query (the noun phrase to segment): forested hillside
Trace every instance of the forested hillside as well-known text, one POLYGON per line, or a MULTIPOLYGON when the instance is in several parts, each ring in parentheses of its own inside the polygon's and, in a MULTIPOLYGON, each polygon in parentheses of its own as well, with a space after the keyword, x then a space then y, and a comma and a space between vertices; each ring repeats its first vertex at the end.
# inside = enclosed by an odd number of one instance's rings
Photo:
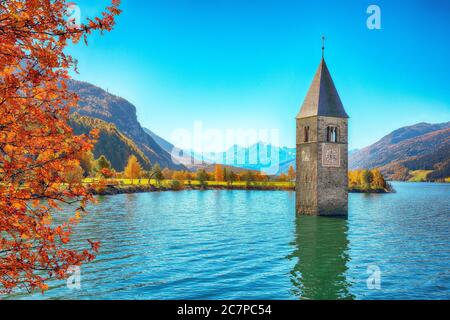
POLYGON ((102 120, 115 125, 117 129, 133 141, 135 145, 139 148, 152 164, 158 163, 163 167, 167 167, 180 170, 185 169, 184 166, 177 164, 172 161, 171 155, 158 144, 154 140, 142 127, 137 119, 135 106, 126 100, 110 93, 89 83, 72 80, 69 83, 69 89, 74 92, 79 96, 79 107, 72 110, 76 114, 102 120))
POLYGON ((120 131, 119 131, 115 125, 102 120, 84 116, 72 115, 70 121, 70 125, 74 130, 74 134, 87 134, 94 128, 99 129, 99 138, 95 146, 94 153, 94 157, 99 158, 102 154, 110 161, 113 168, 117 171, 123 171, 127 163, 128 157, 134 154, 144 169, 148 170, 151 166, 150 161, 134 142, 128 137, 120 131))
POLYGON ((370 146, 360 150, 350 155, 349 164, 350 169, 371 168, 379 168, 386 177, 391 180, 399 180, 406 181, 412 179, 415 181, 443 181, 450 176, 450 122, 434 124, 421 123, 399 129, 386 136, 376 143, 370 146))

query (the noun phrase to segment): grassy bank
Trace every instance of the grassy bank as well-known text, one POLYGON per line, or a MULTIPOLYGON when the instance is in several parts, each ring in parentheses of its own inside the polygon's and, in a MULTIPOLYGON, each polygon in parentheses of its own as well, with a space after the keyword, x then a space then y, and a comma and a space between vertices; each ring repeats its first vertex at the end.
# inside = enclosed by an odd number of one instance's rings
MULTIPOLYGON (((248 183, 244 181, 238 181, 231 184, 226 182, 210 181, 201 182, 196 180, 189 181, 167 180, 161 180, 161 181, 145 179, 116 179, 112 180, 103 181, 103 186, 94 188, 92 190, 94 194, 105 195, 110 195, 128 193, 138 193, 147 192, 170 191, 193 190, 250 190, 273 191, 295 191, 295 182, 278 182, 274 181, 264 182, 252 182, 248 183)), ((348 192, 361 193, 387 193, 392 190, 384 189, 380 190, 374 189, 351 188, 348 192)), ((94 179, 85 179, 84 183, 88 184, 97 183, 98 181, 94 179)))
MULTIPOLYGON (((192 186, 194 187, 203 185, 200 181, 196 180, 187 180, 183 181, 175 180, 162 180, 158 181, 153 179, 133 179, 135 180, 127 179, 111 179, 105 181, 108 183, 115 184, 121 186, 146 186, 163 187, 168 188, 172 186, 175 182, 180 182, 185 187, 192 186)), ((205 184, 209 187, 244 187, 248 185, 255 186, 268 186, 276 188, 295 188, 294 182, 279 182, 275 181, 265 182, 252 182, 248 183, 244 181, 236 181, 231 184, 224 181, 205 181, 205 184)), ((86 178, 88 179, 84 179, 84 183, 92 183, 97 182, 100 180, 91 178, 86 178)))
MULTIPOLYGON (((234 182, 230 184, 226 182, 209 181, 201 182, 196 180, 190 181, 166 180, 156 181, 158 180, 140 179, 133 180, 129 179, 116 179, 112 180, 103 181, 103 187, 97 187, 92 190, 94 194, 110 194, 133 193, 146 192, 169 191, 194 190, 205 190, 209 189, 218 190, 264 190, 268 191, 279 190, 291 191, 295 190, 295 186, 293 182, 253 182, 249 183, 240 181, 234 182)), ((88 184, 97 183, 98 181, 94 179, 85 179, 84 183, 88 184)))
POLYGON ((409 182, 423 182, 427 181, 427 175, 432 172, 434 171, 430 170, 416 170, 414 171, 410 171, 410 173, 412 176, 413 177, 409 179, 409 182))

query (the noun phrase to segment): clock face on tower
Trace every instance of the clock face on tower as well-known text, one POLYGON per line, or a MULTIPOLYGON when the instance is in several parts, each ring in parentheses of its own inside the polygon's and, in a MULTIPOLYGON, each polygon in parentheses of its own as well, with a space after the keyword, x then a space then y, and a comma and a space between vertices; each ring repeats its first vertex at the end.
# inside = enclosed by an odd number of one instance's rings
POLYGON ((327 167, 340 167, 340 148, 338 144, 324 144, 322 150, 322 166, 327 167))

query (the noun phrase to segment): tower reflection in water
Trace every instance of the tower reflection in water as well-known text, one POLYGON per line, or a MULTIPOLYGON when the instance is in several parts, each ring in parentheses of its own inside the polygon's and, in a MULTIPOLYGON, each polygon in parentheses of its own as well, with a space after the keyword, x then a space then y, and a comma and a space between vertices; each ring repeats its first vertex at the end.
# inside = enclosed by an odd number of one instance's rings
POLYGON ((292 293, 302 299, 317 299, 321 300, 330 299, 354 299, 350 292, 350 283, 346 280, 347 262, 349 262, 347 232, 348 234, 348 221, 344 218, 308 216, 296 216, 296 232, 294 246, 296 250, 287 258, 297 261, 290 275, 293 286, 292 293))

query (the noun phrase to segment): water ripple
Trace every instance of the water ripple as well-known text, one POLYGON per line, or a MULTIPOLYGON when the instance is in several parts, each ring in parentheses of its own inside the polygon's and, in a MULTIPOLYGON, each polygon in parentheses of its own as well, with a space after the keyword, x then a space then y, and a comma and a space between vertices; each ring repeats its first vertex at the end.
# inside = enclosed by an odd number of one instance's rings
POLYGON ((383 195, 351 194, 349 219, 306 217, 296 217, 294 210, 295 197, 292 192, 224 191, 191 191, 122 195, 99 198, 99 204, 90 209, 90 215, 79 225, 73 245, 82 247, 87 239, 102 240, 101 253, 94 262, 82 267, 82 290, 69 290, 63 281, 54 282, 46 295, 19 295, 12 298, 37 299, 288 299, 450 299, 450 274, 448 264, 450 253, 449 184, 407 184, 397 183, 395 194, 383 195), (366 285, 368 264, 376 264, 382 271, 381 290, 368 290, 366 285))

